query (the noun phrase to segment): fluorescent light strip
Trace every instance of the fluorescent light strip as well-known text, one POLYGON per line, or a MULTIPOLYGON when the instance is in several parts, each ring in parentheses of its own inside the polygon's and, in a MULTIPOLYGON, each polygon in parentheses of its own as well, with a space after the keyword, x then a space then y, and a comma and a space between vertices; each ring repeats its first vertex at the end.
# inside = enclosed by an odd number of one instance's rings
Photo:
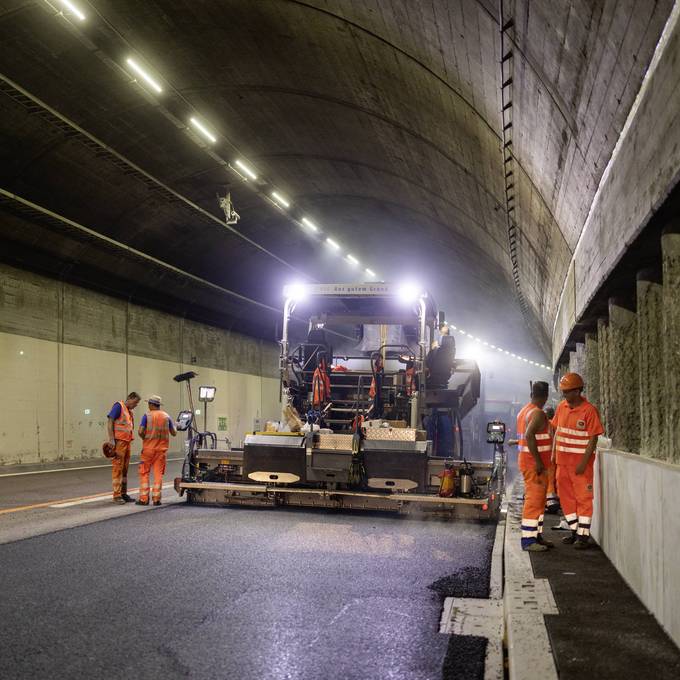
POLYGON ((326 243, 330 246, 336 250, 340 249, 340 245, 332 239, 329 237, 330 238, 326 238, 326 243))
POLYGON ((357 265, 360 263, 359 262, 353 255, 349 254, 347 254, 346 259, 353 265, 357 265))
POLYGON ((126 61, 130 68, 138 75, 159 94, 162 92, 162 87, 131 58, 128 58, 126 61))
POLYGON ((279 194, 275 191, 271 194, 275 201, 281 205, 286 208, 290 208, 290 203, 279 194))
POLYGON ((190 123, 207 139, 212 143, 215 143, 217 140, 215 136, 200 123, 197 119, 192 117, 190 119, 190 123))
POLYGON ((374 278, 376 277, 375 271, 374 273, 370 268, 366 268, 365 271, 365 273, 374 278))
POLYGON ((249 177, 254 180, 257 180, 257 175, 244 163, 238 159, 235 161, 235 165, 245 173, 249 177))
POLYGON ((80 21, 84 21, 86 17, 84 13, 77 7, 73 3, 68 0, 58 0, 60 4, 77 17, 80 21))
POLYGON ((306 226, 310 229, 315 232, 318 232, 319 230, 317 226, 307 218, 303 217, 301 221, 306 226))
POLYGON ((552 373, 552 367, 532 361, 527 358, 515 354, 503 349, 503 348, 487 342, 453 325, 449 325, 451 329, 456 330, 462 335, 470 338, 476 343, 480 343, 485 346, 512 357, 518 360, 544 369, 552 373))

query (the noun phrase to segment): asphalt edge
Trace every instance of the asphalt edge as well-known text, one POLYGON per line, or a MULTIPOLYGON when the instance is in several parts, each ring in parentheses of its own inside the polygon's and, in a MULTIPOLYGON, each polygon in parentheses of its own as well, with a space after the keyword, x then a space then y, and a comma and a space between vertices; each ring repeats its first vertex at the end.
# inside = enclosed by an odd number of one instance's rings
POLYGON ((558 673, 545 622, 544 616, 559 614, 548 579, 535 579, 529 554, 521 549, 521 521, 523 484, 520 476, 509 491, 503 552, 504 576, 503 604, 509 680, 534 680, 539 677, 543 680, 557 680, 558 673))
POLYGON ((505 680, 504 649, 503 575, 504 550, 506 523, 501 517, 497 523, 492 550, 489 581, 489 594, 487 598, 467 598, 449 597, 445 598, 440 621, 440 633, 452 635, 481 637, 487 640, 484 662, 484 680, 505 680))

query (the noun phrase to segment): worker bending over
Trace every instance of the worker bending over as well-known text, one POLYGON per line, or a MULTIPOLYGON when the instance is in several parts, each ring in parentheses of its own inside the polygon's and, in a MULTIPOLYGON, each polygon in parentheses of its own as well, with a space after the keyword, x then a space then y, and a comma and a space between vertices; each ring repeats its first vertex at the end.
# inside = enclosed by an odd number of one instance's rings
POLYGON ((137 505, 149 505, 149 491, 150 473, 153 469, 153 478, 152 497, 153 505, 161 505, 162 478, 166 468, 166 457, 169 446, 169 436, 176 436, 176 430, 172 418, 164 411, 160 409, 162 401, 160 396, 154 395, 147 400, 149 410, 142 418, 138 432, 143 441, 141 461, 139 468, 140 482, 140 496, 137 505))
POLYGON ((559 384, 564 399, 558 406, 552 423, 555 429, 555 454, 557 466, 557 481, 561 505, 567 523, 571 530, 571 535, 563 539, 563 543, 574 544, 577 549, 588 548, 593 507, 593 471, 596 447, 598 438, 604 431, 597 408, 589 402, 582 394, 584 386, 581 376, 575 373, 567 373, 561 379, 559 384))
POLYGON ((131 392, 124 401, 118 401, 114 403, 107 417, 108 421, 107 425, 109 442, 113 448, 114 454, 112 458, 112 472, 113 502, 121 504, 135 500, 127 494, 127 479, 134 429, 134 418, 132 412, 142 398, 135 392, 131 392))
POLYGON ((549 387, 546 382, 538 381, 531 385, 531 401, 522 408, 517 417, 517 429, 519 449, 518 466, 524 478, 525 486, 524 504, 522 513, 521 540, 522 549, 531 552, 543 552, 554 545, 543 538, 542 533, 548 482, 548 472, 552 450, 552 436, 549 422, 543 410, 549 394, 549 387))

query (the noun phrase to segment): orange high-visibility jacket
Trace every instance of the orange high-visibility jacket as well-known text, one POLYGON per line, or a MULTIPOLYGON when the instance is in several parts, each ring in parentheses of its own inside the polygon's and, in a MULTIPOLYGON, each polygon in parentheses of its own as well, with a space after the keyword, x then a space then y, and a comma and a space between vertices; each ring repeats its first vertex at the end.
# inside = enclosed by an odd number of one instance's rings
POLYGON ((312 399, 313 407, 317 409, 320 408, 330 400, 331 394, 331 386, 330 379, 325 369, 325 363, 321 364, 314 371, 312 383, 312 399))
POLYGON ((167 452, 169 445, 170 432, 169 423, 169 415, 165 412, 161 410, 147 411, 146 418, 146 426, 142 450, 142 455, 146 454, 148 455, 167 452))
MULTIPOLYGON (((539 408, 529 401, 520 411, 517 416, 517 437, 519 441, 519 455, 518 459, 519 469, 521 470, 534 466, 534 459, 529 449, 525 435, 530 419, 539 408)), ((536 433, 537 448, 542 462, 547 469, 551 464, 552 441, 552 435, 550 424, 546 419, 546 423, 544 427, 541 431, 536 433)))
POLYGON ((113 421, 114 438, 117 440, 126 441, 133 441, 134 420, 131 413, 122 400, 117 403, 121 406, 120 416, 113 421))
POLYGON ((570 408, 566 400, 559 404, 552 422, 555 429, 556 445, 556 463, 568 464, 574 454, 584 454, 590 439, 595 436, 601 435, 604 431, 597 408, 583 397, 582 403, 574 408, 570 408))

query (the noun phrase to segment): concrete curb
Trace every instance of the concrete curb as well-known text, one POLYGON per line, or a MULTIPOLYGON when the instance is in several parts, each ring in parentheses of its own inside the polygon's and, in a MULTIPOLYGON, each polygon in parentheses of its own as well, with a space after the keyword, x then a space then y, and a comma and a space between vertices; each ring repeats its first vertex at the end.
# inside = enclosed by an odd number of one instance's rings
POLYGON ((505 572, 503 600, 509 675, 510 680, 557 680, 558 675, 544 619, 545 614, 559 614, 548 579, 535 579, 529 554, 521 549, 521 495, 523 488, 520 478, 515 484, 509 496, 504 545, 504 562, 505 572))

